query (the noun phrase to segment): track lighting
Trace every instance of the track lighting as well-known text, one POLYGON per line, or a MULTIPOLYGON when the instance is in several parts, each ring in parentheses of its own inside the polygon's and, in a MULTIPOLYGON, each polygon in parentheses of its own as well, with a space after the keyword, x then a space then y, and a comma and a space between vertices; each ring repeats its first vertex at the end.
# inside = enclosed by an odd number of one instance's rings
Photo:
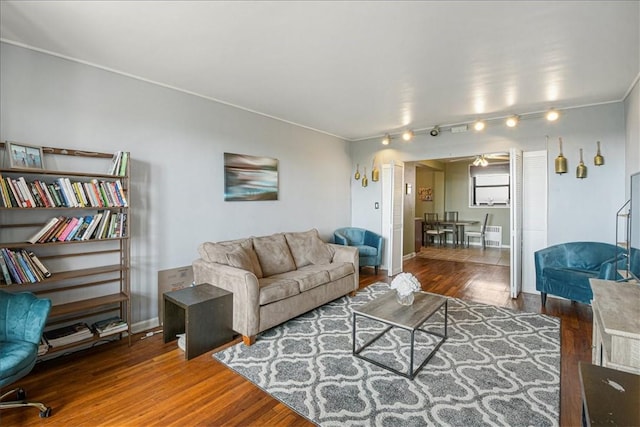
POLYGON ((519 121, 519 117, 516 115, 515 115, 508 117, 506 120, 506 124, 507 126, 512 128, 516 126, 518 126, 517 125, 519 121))
POLYGON ((553 109, 552 109, 548 111, 545 116, 548 121, 554 121, 558 119, 559 117, 559 113, 557 110, 553 109))
POLYGON ((540 119, 543 117, 549 121, 557 121, 560 117, 560 110, 554 109, 550 109, 546 111, 527 112, 508 116, 502 116, 490 117, 469 122, 465 122, 441 125, 436 125, 430 128, 421 128, 416 131, 410 130, 399 132, 393 134, 385 133, 381 141, 383 145, 389 145, 392 139, 397 138, 401 138, 405 141, 411 141, 416 133, 422 135, 428 133, 435 138, 445 131, 453 133, 458 133, 467 132, 471 125, 476 132, 484 131, 488 122, 495 122, 504 120, 506 126, 512 128, 518 126, 520 120, 532 118, 540 119))

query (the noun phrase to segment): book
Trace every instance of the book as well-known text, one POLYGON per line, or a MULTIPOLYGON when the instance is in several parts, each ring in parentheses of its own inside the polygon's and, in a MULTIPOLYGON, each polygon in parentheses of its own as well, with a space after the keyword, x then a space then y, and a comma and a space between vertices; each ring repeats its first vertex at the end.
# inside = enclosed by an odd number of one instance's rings
POLYGON ((53 217, 44 226, 33 235, 29 238, 28 237, 27 242, 34 244, 52 227, 58 222, 58 218, 53 217))
POLYGON ((73 227, 69 233, 65 236, 64 241, 67 242, 73 239, 84 221, 84 217, 83 216, 79 217, 78 218, 78 219, 73 227))
POLYGON ((84 240, 88 240, 92 238, 97 227, 100 222, 103 215, 100 211, 97 214, 93 216, 92 220, 87 229, 83 235, 81 239, 84 240))
POLYGON ((17 185, 21 193, 22 197, 25 202, 27 207, 31 208, 36 207, 36 203, 31 194, 31 191, 23 176, 17 179, 17 185))
POLYGON ((0 192, 2 196, 2 200, 4 208, 5 207, 12 207, 12 204, 6 184, 5 180, 3 178, 1 172, 0 174, 0 192))
POLYGON ((3 256, 0 255, 0 268, 4 282, 5 285, 10 285, 14 282, 12 282, 10 273, 3 256))
POLYGON ((63 216, 59 216, 55 225, 53 226, 47 231, 38 239, 38 243, 43 243, 47 242, 52 241, 53 236, 56 234, 60 227, 62 227, 66 221, 67 218, 63 216))
POLYGON ((18 183, 15 179, 7 178, 7 182, 16 201, 16 207, 27 207, 27 205, 22 197, 21 192, 18 187, 18 183))
POLYGON ((102 337, 126 331, 128 330, 128 324, 119 317, 115 316, 94 323, 92 326, 94 330, 98 335, 100 337, 102 337))
POLYGON ((121 160, 122 156, 122 151, 116 151, 112 157, 112 161, 109 168, 107 172, 107 174, 111 175, 115 175, 119 170, 121 160))
POLYGON ((47 353, 50 347, 49 344, 44 336, 42 336, 41 339, 40 343, 38 347, 38 356, 42 356, 47 353))
POLYGON ((44 336, 49 344, 53 348, 70 344, 92 338, 93 334, 87 324, 83 322, 81 322, 44 332, 44 336))
POLYGON ((127 152, 122 152, 121 154, 121 158, 120 165, 118 173, 119 176, 126 176, 129 153, 127 152))
POLYGON ((65 236, 70 232, 70 228, 77 222, 77 218, 73 217, 68 217, 65 221, 65 225, 58 230, 52 238, 51 241, 62 241, 64 240, 63 236, 65 236))
POLYGON ((51 273, 48 269, 39 259, 35 254, 33 251, 27 251, 28 256, 30 257, 34 265, 38 268, 45 278, 51 277, 51 273))
POLYGON ((10 255, 10 250, 7 248, 0 248, 0 251, 7 267, 10 273, 12 281, 15 283, 20 284, 24 283, 24 279, 19 272, 12 257, 10 255))

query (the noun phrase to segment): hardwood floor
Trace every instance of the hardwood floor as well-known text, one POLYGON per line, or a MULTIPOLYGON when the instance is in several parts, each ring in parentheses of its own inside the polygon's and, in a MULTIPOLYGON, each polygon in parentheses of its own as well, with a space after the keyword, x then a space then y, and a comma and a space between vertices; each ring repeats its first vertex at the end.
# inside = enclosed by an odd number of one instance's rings
MULTIPOLYGON (((152 337, 141 340, 141 335, 133 336, 133 346, 128 347, 125 340, 37 364, 32 373, 16 384, 25 388, 29 399, 43 402, 52 407, 52 417, 40 420, 37 409, 27 408, 0 411, 0 426, 172 426, 266 426, 308 426, 312 424, 252 384, 214 360, 209 352, 186 362, 175 341, 164 345, 161 333, 152 337)), ((561 380, 561 426, 579 426, 581 421, 581 404, 578 374, 578 361, 590 362, 592 319, 591 307, 549 297, 546 310, 540 310, 539 296, 523 295, 513 301, 509 296, 509 268, 500 266, 415 258, 405 262, 405 270, 414 274, 421 281, 424 290, 449 296, 527 311, 548 314, 561 318, 562 361, 561 380)), ((384 271, 375 276, 373 269, 363 268, 360 277, 360 288, 379 281, 391 282, 384 271)))

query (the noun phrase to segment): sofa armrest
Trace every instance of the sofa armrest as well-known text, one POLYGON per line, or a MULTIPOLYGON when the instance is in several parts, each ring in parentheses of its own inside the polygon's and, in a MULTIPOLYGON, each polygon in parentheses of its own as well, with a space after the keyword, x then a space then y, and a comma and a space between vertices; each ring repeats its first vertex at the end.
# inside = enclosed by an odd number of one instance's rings
POLYGON ((348 239, 342 234, 338 232, 334 232, 334 240, 335 244, 346 246, 350 245, 349 244, 348 239))
POLYGON ((207 283, 221 288, 233 293, 233 329, 240 334, 247 336, 252 336, 257 334, 259 329, 259 313, 260 307, 259 302, 260 290, 257 277, 251 272, 230 266, 220 264, 206 261, 202 259, 197 259, 193 263, 194 280, 196 284, 207 283))

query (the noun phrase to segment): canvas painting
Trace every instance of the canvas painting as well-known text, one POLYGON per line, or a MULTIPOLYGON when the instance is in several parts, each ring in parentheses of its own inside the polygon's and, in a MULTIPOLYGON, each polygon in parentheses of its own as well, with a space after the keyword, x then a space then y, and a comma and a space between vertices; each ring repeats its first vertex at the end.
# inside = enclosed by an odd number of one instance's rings
POLYGON ((224 201, 249 201, 278 200, 278 160, 271 158, 229 153, 224 153, 224 181, 225 185, 224 194, 224 201))

